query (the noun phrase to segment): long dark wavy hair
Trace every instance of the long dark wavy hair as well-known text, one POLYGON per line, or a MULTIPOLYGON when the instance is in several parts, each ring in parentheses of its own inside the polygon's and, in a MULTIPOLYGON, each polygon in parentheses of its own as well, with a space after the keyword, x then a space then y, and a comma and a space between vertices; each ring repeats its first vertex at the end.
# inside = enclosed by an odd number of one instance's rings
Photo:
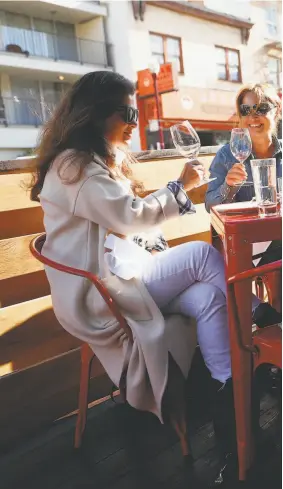
MULTIPOLYGON (((119 105, 123 104, 125 97, 135 94, 135 88, 133 83, 121 75, 116 73, 104 71, 98 71, 86 74, 75 83, 65 95, 49 120, 43 128, 38 146, 36 150, 35 166, 30 187, 31 200, 39 201, 39 196, 43 186, 45 177, 55 158, 66 150, 74 150, 68 153, 68 164, 76 167, 75 177, 71 180, 65 181, 63 176, 64 158, 58 168, 58 176, 67 184, 71 184, 79 180, 85 167, 93 160, 93 152, 100 156, 110 168, 115 165, 112 150, 104 136, 106 119, 111 116, 119 105)), ((132 173, 128 164, 133 159, 129 153, 122 167, 122 173, 131 179, 132 173)), ((143 187, 140 182, 132 181, 132 188, 136 194, 142 193, 143 187)))

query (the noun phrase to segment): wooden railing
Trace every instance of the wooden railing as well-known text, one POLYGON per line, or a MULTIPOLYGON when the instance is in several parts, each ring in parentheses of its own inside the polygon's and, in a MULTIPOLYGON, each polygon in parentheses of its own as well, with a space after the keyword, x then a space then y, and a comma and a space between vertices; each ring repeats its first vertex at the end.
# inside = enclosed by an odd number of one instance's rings
MULTIPOLYGON (((60 326, 53 313, 49 286, 42 265, 33 258, 29 251, 29 244, 33 236, 43 231, 42 211, 40 205, 31 201, 22 183, 30 178, 30 163, 26 160, 17 160, 0 165, 0 342, 0 389, 1 394, 0 413, 0 450, 6 450, 24 437, 31 435, 43 427, 52 423, 76 409, 79 383, 79 355, 80 341, 70 335, 60 326)), ((162 227, 170 246, 193 240, 210 241, 209 224, 209 217, 204 208, 205 186, 192 191, 190 197, 196 204, 196 214, 168 221, 162 227)), ((138 154, 139 161, 134 167, 135 176, 144 181, 147 193, 157 189, 180 175, 184 160, 173 152, 138 154)), ((103 397, 111 392, 111 384, 99 362, 95 361, 92 369, 91 392, 90 401, 103 397)), ((213 154, 210 150, 200 155, 200 159, 207 168, 210 164, 213 154)))

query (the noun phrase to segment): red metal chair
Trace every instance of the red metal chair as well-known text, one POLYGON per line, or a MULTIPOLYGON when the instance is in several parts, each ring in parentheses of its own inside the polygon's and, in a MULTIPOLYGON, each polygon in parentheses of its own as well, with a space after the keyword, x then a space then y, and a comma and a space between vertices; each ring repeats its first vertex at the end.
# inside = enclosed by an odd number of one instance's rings
MULTIPOLYGON (((237 343, 231 345, 233 355, 233 348, 240 348, 250 353, 253 364, 253 368, 254 372, 261 364, 270 364, 282 369, 282 329, 277 325, 272 326, 261 329, 257 329, 253 335, 251 344, 245 345, 242 340, 242 331, 243 327, 251 327, 251 325, 241 325, 239 320, 238 309, 241 305, 236 303, 236 297, 234 285, 243 281, 252 279, 255 277, 268 276, 282 270, 282 259, 278 261, 236 274, 228 279, 228 290, 232 321, 229 327, 236 328, 236 335, 232 335, 237 338, 237 343)), ((242 427, 246 425, 243 420, 248 419, 251 427, 252 418, 251 405, 250 412, 242 412, 238 400, 243 396, 247 395, 244 384, 239 381, 233 382, 237 432, 238 454, 240 479, 245 479, 246 471, 252 460, 253 454, 247 450, 247 437, 249 436, 242 427)), ((252 389, 252 378, 248 388, 252 389)))
POLYGON ((264 301, 264 296, 265 288, 267 293, 268 301, 279 313, 282 309, 281 299, 282 295, 282 272, 277 270, 272 273, 262 276, 258 276, 255 278, 256 294, 261 301, 264 301))
MULTIPOLYGON (((268 301, 274 308, 281 312, 282 308, 282 304, 281 300, 282 294, 282 270, 275 270, 274 272, 268 273, 268 275, 259 276, 255 278, 256 293, 260 300, 264 301, 264 296, 265 288, 267 293, 268 301)), ((259 259, 264 257, 265 253, 264 252, 256 255, 252 258, 259 258, 259 259)))
MULTIPOLYGON (((266 289, 268 300, 268 302, 280 312, 281 312, 282 281, 282 270, 275 270, 274 272, 267 275, 253 277, 255 284, 255 291, 258 298, 262 301, 264 301, 265 295, 265 289, 266 289)), ((212 236, 213 246, 223 255, 223 242, 215 232, 212 228, 212 236)), ((255 258, 260 258, 264 256, 264 253, 261 253, 257 255, 256 254, 255 258)))
POLYGON ((271 305, 280 312, 282 311, 282 270, 277 270, 272 273, 268 273, 264 278, 263 276, 263 281, 267 291, 268 299, 271 305))
MULTIPOLYGON (((97 276, 87 271, 73 268, 56 262, 44 256, 41 252, 47 235, 43 233, 32 240, 30 244, 30 251, 35 258, 45 265, 65 273, 83 277, 91 281, 97 289, 107 304, 120 326, 126 334, 131 342, 133 341, 133 336, 130 328, 125 319, 120 312, 118 307, 103 284, 97 276)), ((88 344, 84 343, 81 347, 81 365, 80 384, 78 406, 78 414, 75 432, 75 448, 80 448, 86 425, 88 405, 89 384, 90 376, 91 364, 94 357, 94 353, 88 344)), ((180 440, 182 452, 184 456, 189 456, 189 450, 187 432, 187 427, 185 415, 185 406, 177 406, 177 410, 173 411, 173 407, 170 416, 170 420, 180 440)), ((169 367, 168 378, 172 379, 172 382, 168 382, 168 387, 165 392, 166 402, 171 406, 176 406, 176 400, 172 403, 172 397, 178 397, 178 393, 172 384, 175 376, 176 379, 176 364, 169 361, 169 367)), ((126 371, 122 373, 120 388, 120 393, 125 400, 125 389, 126 371)))

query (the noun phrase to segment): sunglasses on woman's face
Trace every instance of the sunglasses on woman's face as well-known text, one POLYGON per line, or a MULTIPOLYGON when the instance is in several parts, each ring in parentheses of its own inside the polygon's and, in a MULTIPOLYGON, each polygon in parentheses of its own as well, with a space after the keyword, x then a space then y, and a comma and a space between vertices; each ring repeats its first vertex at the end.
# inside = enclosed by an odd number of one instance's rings
POLYGON ((255 104, 252 106, 244 104, 240 105, 240 113, 242 117, 248 116, 252 114, 253 113, 260 116, 261 115, 265 115, 275 107, 275 106, 269 103, 262 103, 258 104, 255 104))
POLYGON ((120 115, 123 120, 126 124, 136 124, 138 120, 139 112, 139 110, 132 106, 128 105, 119 105, 121 106, 117 107, 117 111, 120 115))

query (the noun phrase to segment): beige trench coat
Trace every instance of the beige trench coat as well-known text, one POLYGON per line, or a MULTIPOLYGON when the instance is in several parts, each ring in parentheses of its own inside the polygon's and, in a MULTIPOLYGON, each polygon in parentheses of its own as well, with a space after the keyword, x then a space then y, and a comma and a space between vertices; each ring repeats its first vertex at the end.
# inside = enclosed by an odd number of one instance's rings
MULTIPOLYGON (((172 193, 166 187, 142 199, 128 194, 125 188, 110 175, 109 169, 98 156, 86 169, 79 183, 66 184, 58 177, 57 170, 62 157, 60 155, 53 164, 46 177, 40 198, 44 213, 44 221, 47 237, 42 253, 52 259, 66 265, 90 271, 103 278, 113 297, 120 306, 123 313, 133 332, 134 340, 133 345, 128 346, 128 339, 123 333, 96 289, 89 281, 46 267, 47 276, 50 283, 52 299, 55 313, 60 323, 68 332, 89 344, 115 385, 119 385, 125 356, 128 347, 129 360, 127 375, 127 400, 132 407, 153 412, 162 422, 161 403, 167 380, 168 368, 168 352, 170 352, 185 376, 187 376, 196 344, 196 333, 195 322, 181 316, 174 315, 164 318, 142 282, 136 278, 126 281, 112 274, 105 263, 104 256, 104 241, 109 229, 124 235, 146 231, 168 219, 179 216, 179 208, 172 193)), ((71 167, 64 169, 64 178, 72 177, 71 167)))

